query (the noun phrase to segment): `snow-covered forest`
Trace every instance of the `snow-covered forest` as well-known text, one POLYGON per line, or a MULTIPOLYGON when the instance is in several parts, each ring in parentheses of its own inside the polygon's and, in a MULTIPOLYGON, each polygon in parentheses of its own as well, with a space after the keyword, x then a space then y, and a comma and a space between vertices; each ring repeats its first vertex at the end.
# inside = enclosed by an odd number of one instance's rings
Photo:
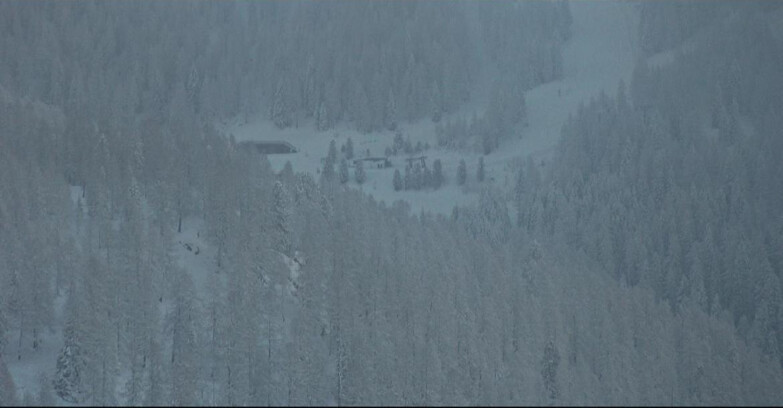
POLYGON ((783 3, 760 1, 683 2, 677 1, 602 2, 553 0, 504 2, 348 1, 227 2, 2 0, 0 14, 0 405, 783 405, 783 41, 783 3), (261 154, 249 147, 261 141, 287 141, 293 152, 261 154))

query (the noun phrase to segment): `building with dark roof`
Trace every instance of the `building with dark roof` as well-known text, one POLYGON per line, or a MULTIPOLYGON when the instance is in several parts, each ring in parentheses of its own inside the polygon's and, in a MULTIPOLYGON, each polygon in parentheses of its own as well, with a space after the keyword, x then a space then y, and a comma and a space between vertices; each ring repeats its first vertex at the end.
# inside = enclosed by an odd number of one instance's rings
POLYGON ((297 149, 289 143, 284 141, 244 141, 237 144, 240 148, 252 150, 255 149, 258 153, 267 155, 272 154, 285 154, 296 153, 297 149))

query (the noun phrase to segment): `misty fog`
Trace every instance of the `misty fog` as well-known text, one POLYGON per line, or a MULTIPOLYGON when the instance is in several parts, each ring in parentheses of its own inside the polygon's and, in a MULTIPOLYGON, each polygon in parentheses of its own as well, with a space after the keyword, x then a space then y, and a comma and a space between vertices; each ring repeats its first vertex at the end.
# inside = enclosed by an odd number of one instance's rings
POLYGON ((108 1, 0 0, 0 406, 396 405, 783 405, 783 2, 723 0, 348 1, 108 1))

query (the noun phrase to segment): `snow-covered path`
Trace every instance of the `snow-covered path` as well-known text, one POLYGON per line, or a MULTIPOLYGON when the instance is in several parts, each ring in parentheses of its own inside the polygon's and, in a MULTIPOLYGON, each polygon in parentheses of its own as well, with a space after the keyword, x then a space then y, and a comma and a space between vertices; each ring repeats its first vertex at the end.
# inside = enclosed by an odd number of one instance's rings
MULTIPOLYGON (((620 79, 629 82, 636 55, 637 13, 634 3, 625 1, 595 0, 575 0, 570 3, 573 19, 573 36, 564 48, 564 79, 539 86, 526 93, 528 115, 526 127, 520 126, 513 137, 503 142, 498 150, 485 157, 487 180, 508 191, 513 186, 515 162, 530 155, 537 159, 545 159, 559 141, 561 127, 571 113, 576 113, 578 105, 603 91, 611 95, 615 93, 620 79)), ((368 148, 373 156, 382 156, 385 148, 392 144, 393 133, 386 131, 365 135, 352 130, 348 124, 340 124, 336 129, 326 132, 317 132, 310 123, 301 124, 298 128, 276 129, 263 115, 246 124, 231 124, 222 127, 226 132, 234 134, 237 140, 287 140, 300 150, 294 154, 268 156, 274 169, 281 169, 287 160, 291 162, 295 171, 309 172, 316 177, 321 166, 320 158, 326 155, 330 139, 335 137, 338 149, 350 136, 353 140, 357 157, 363 157, 368 148)), ((389 204, 399 199, 406 200, 414 213, 425 211, 449 215, 455 204, 464 205, 477 200, 479 188, 474 184, 464 188, 456 185, 455 174, 460 159, 466 159, 469 179, 474 179, 479 154, 441 149, 431 149, 425 153, 429 164, 435 159, 441 159, 447 184, 436 190, 394 192, 392 185, 393 169, 371 169, 367 171, 367 181, 360 189, 389 204)), ((420 140, 435 145, 434 124, 428 118, 415 123, 401 125, 403 131, 415 143, 420 140)), ((477 104, 472 103, 444 120, 460 115, 471 115, 477 104)), ((392 157, 394 168, 404 171, 404 157, 392 157)), ((351 181, 349 186, 360 187, 351 181)))
POLYGON ((626 1, 571 1, 571 9, 573 17, 573 36, 564 49, 564 79, 541 85, 525 93, 528 113, 528 126, 520 130, 521 139, 511 140, 485 160, 494 167, 515 157, 531 155, 544 156, 553 149, 559 139, 561 127, 571 113, 575 113, 580 103, 585 102, 602 91, 611 95, 615 94, 620 78, 629 83, 636 52, 637 14, 634 4, 626 1))

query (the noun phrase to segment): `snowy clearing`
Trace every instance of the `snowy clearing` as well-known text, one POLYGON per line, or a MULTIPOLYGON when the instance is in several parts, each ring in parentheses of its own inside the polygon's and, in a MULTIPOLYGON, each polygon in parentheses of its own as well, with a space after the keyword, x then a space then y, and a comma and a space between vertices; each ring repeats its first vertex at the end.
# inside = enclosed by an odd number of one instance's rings
MULTIPOLYGON (((500 148, 485 157, 486 182, 509 191, 514 182, 515 161, 530 155, 545 161, 559 139, 561 127, 570 114, 575 113, 579 105, 602 92, 613 95, 621 79, 628 83, 633 67, 637 47, 634 41, 638 16, 633 4, 627 2, 604 1, 600 2, 572 2, 571 7, 573 18, 573 36, 566 46, 564 52, 565 78, 538 86, 525 93, 528 115, 525 123, 516 130, 517 135, 502 142, 500 148)), ((429 118, 415 123, 402 123, 400 127, 404 135, 409 135, 413 144, 419 141, 434 146, 421 154, 427 156, 428 166, 436 159, 442 160, 445 183, 439 190, 427 189, 416 191, 394 191, 392 183, 394 168, 404 172, 404 154, 390 158, 394 167, 385 169, 367 169, 367 181, 360 187, 353 179, 353 169, 349 184, 388 204, 401 199, 409 203, 414 214, 423 211, 445 214, 450 214, 455 204, 464 205, 476 201, 480 190, 475 181, 479 153, 475 152, 461 152, 435 147, 435 125, 429 118), (456 184, 456 169, 461 158, 467 162, 468 182, 465 187, 456 184)), ((365 157, 368 148, 371 156, 383 156, 385 148, 392 145, 394 132, 386 131, 363 134, 341 124, 328 131, 318 132, 310 121, 301 123, 298 128, 278 129, 262 114, 246 123, 236 120, 218 127, 227 134, 233 134, 237 142, 248 140, 272 141, 283 140, 290 142, 298 149, 298 153, 269 155, 269 160, 275 170, 281 170, 286 161, 291 161, 294 170, 306 172, 318 177, 322 166, 321 159, 326 156, 330 141, 334 139, 338 148, 350 137, 353 141, 356 158, 365 157)), ((476 105, 472 103, 469 107, 462 107, 457 113, 443 117, 444 122, 461 115, 468 118, 474 113, 476 105)))

